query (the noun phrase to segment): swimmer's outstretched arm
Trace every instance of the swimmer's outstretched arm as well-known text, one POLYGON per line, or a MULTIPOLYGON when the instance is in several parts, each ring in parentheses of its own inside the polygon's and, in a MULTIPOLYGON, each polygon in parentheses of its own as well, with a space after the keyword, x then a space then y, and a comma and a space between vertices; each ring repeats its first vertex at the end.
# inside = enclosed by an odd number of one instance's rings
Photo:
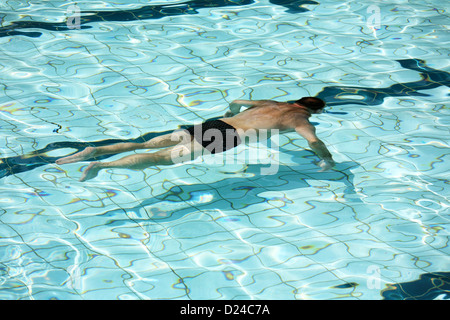
POLYGON ((314 126, 308 122, 306 122, 301 125, 297 126, 295 129, 297 133, 307 140, 310 147, 322 161, 320 161, 318 165, 321 167, 321 171, 325 171, 330 169, 336 165, 333 159, 331 154, 324 143, 316 135, 316 131, 314 126))

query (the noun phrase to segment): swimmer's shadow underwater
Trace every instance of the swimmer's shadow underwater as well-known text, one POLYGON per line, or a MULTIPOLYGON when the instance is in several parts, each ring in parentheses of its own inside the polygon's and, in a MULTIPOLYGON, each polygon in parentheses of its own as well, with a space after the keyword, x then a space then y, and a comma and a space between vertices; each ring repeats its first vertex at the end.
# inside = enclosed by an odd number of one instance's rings
MULTIPOLYGON (((337 163, 333 170, 325 172, 318 172, 317 167, 314 160, 315 156, 313 152, 306 150, 299 151, 285 151, 292 157, 291 161, 295 162, 288 165, 280 164, 276 173, 272 175, 260 175, 261 170, 268 167, 263 164, 248 164, 245 169, 238 172, 226 172, 229 177, 213 183, 203 184, 180 185, 173 182, 166 192, 146 200, 134 207, 115 209, 100 215, 108 219, 105 225, 118 226, 135 221, 140 223, 144 221, 161 223, 176 220, 194 212, 210 212, 218 210, 230 211, 241 210, 253 205, 273 200, 282 201, 289 205, 299 199, 292 200, 282 197, 265 197, 258 195, 265 192, 283 192, 288 190, 310 188, 308 181, 317 180, 326 184, 326 181, 343 184, 339 191, 345 198, 346 203, 364 203, 360 200, 353 184, 353 173, 350 171, 359 166, 356 162, 348 161, 337 163), (297 171, 295 167, 301 167, 301 172, 297 171)), ((333 192, 324 187, 322 192, 333 192)))

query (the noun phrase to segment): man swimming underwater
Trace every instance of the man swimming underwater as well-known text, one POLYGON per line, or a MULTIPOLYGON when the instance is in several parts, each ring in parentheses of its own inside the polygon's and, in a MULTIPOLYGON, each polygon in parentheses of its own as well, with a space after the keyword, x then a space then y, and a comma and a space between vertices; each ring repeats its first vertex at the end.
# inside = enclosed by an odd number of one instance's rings
POLYGON ((310 147, 321 160, 319 164, 322 172, 331 168, 335 165, 330 153, 324 143, 317 137, 315 128, 308 120, 311 115, 321 113, 325 107, 325 102, 319 98, 311 97, 305 97, 292 103, 267 100, 235 100, 229 105, 229 109, 223 117, 217 120, 212 120, 151 139, 142 143, 121 143, 107 146, 95 147, 89 147, 73 155, 56 160, 57 165, 87 160, 103 155, 114 154, 142 149, 164 148, 152 153, 142 153, 126 156, 118 160, 109 162, 92 162, 83 172, 80 181, 86 181, 96 177, 100 170, 110 168, 124 168, 141 170, 150 166, 169 165, 193 159, 202 154, 209 153, 213 154, 222 152, 237 146, 250 131, 256 134, 262 130, 277 130, 282 133, 295 131, 307 140, 310 147), (250 107, 240 113, 242 106, 250 107))

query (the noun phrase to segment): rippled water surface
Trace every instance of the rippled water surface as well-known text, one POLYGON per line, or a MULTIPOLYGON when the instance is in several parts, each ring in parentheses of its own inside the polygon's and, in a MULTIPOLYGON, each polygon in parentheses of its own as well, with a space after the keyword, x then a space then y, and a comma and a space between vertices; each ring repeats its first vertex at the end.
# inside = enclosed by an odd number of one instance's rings
MULTIPOLYGON (((448 233, 449 62, 448 12, 443 1, 285 1, 87 1, 75 4, 64 1, 4 1, 0 5, 0 299, 448 299, 450 290, 448 233), (187 125, 222 116, 233 99, 272 99, 288 102, 304 96, 319 96, 328 103, 328 113, 312 116, 319 137, 326 143, 338 163, 334 171, 318 173, 314 155, 303 138, 293 133, 278 136, 279 152, 272 150, 278 166, 275 174, 263 175, 260 171, 267 167, 267 155, 250 161, 214 162, 205 157, 171 167, 151 167, 143 171, 108 169, 86 183, 77 182, 88 162, 54 165, 55 159, 92 145, 145 140, 187 125)), ((231 152, 231 159, 250 153, 257 157, 259 145, 241 146, 231 152)))

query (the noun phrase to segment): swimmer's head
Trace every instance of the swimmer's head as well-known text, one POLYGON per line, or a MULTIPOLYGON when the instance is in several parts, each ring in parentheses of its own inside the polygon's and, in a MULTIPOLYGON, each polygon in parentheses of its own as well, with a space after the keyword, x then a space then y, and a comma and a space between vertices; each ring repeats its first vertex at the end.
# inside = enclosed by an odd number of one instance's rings
POLYGON ((312 112, 310 113, 322 113, 322 112, 325 107, 325 102, 321 99, 314 97, 304 97, 294 102, 307 108, 312 112))

